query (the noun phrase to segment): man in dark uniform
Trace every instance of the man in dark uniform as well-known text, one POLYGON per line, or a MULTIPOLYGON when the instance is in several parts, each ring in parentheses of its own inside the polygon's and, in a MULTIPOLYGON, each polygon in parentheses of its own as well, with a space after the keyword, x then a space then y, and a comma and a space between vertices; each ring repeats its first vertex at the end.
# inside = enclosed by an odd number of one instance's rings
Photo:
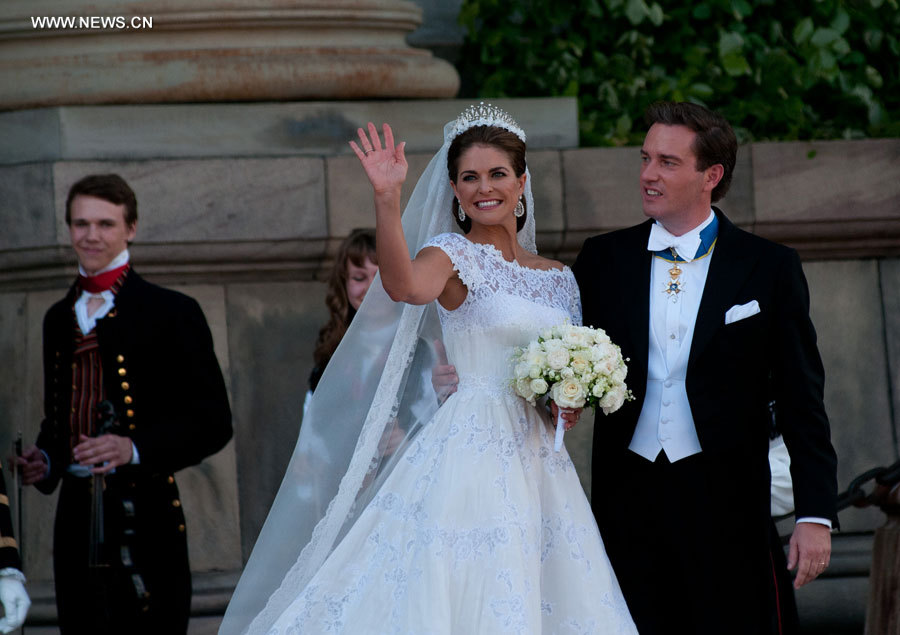
POLYGON ((0 620, 0 633, 9 633, 18 628, 24 623, 28 609, 30 605, 30 600, 24 586, 25 579, 22 570, 22 566, 17 543, 13 536, 11 515, 6 487, 1 468, 0 469, 0 603, 3 607, 4 615, 0 620))
POLYGON ((71 188, 66 205, 66 219, 81 273, 65 298, 50 308, 43 321, 45 416, 36 444, 24 452, 20 460, 25 482, 48 494, 62 481, 54 533, 54 569, 57 604, 61 633, 186 633, 190 610, 191 584, 184 515, 173 472, 197 463, 221 449, 232 437, 231 415, 222 374, 214 352, 211 334, 198 303, 188 296, 147 283, 131 268, 127 247, 137 231, 136 195, 117 174, 84 177, 71 188), (103 522, 91 522, 98 503, 103 505, 103 522))

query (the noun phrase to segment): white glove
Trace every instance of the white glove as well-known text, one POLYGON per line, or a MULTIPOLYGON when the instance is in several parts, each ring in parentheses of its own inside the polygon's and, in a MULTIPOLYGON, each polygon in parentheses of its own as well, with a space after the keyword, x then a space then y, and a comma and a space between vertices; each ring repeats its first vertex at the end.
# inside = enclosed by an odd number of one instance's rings
POLYGON ((31 602, 22 582, 13 577, 3 575, 0 579, 0 602, 3 606, 6 615, 0 619, 0 632, 7 634, 20 627, 24 622, 31 602))

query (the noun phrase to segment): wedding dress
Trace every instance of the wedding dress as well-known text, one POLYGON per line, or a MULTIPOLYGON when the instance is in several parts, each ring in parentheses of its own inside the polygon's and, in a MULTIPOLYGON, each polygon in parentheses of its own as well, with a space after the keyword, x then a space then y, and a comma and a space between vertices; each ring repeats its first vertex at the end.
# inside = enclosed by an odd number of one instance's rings
POLYGON ((510 359, 515 348, 526 345, 543 328, 567 322, 582 322, 578 289, 570 269, 539 271, 506 261, 494 246, 474 244, 460 234, 444 233, 425 243, 446 251, 469 293, 461 306, 451 312, 437 306, 448 359, 456 366, 460 385, 401 452, 383 483, 315 574, 287 606, 268 631, 271 635, 332 633, 426 635, 636 633, 635 628, 604 549, 592 512, 566 450, 553 450, 553 428, 543 407, 533 407, 512 392, 510 359))

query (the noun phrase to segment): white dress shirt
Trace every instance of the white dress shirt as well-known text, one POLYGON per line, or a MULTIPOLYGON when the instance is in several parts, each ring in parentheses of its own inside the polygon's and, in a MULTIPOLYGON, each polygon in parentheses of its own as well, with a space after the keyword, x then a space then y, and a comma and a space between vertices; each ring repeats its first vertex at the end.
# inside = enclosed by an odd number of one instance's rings
MULTIPOLYGON (((685 381, 694 328, 712 254, 711 250, 707 255, 688 262, 678 262, 680 270, 680 293, 667 294, 665 290, 673 263, 658 257, 653 258, 650 280, 650 321, 647 388, 642 410, 629 449, 653 462, 662 450, 671 463, 698 453, 701 449, 687 395, 685 381)), ((715 219, 712 210, 705 221, 685 234, 680 240, 700 244, 699 233, 715 219)))

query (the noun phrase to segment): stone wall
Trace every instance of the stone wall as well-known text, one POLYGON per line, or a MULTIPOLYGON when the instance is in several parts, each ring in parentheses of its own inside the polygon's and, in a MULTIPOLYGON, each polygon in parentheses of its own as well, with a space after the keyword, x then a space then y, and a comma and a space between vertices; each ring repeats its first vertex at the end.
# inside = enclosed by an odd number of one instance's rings
MULTIPOLYGON (((178 475, 183 492, 195 580, 195 611, 220 613, 264 519, 296 439, 315 335, 326 317, 324 280, 336 245, 353 227, 373 225, 371 191, 346 142, 367 119, 391 121, 398 139, 408 140, 411 184, 440 142, 441 124, 457 115, 466 101, 432 101, 65 107, 0 114, 0 204, 0 355, 0 450, 7 448, 19 429, 28 444, 36 437, 41 404, 40 323, 47 306, 63 294, 75 271, 62 212, 68 186, 83 174, 115 170, 130 182, 138 194, 140 221, 132 256, 137 270, 152 280, 196 296, 208 317, 229 388, 235 419, 235 438, 221 454, 178 475)), ((900 139, 838 142, 759 143, 741 147, 733 189, 720 206, 741 226, 799 248, 804 259, 827 377, 826 400, 839 457, 839 486, 867 468, 894 463, 899 452, 894 414, 900 406, 900 139)), ((577 149, 576 103, 570 99, 497 100, 522 123, 528 134, 541 252, 571 262, 586 236, 641 221, 638 148, 577 149)), ((807 624, 859 625, 863 619, 872 530, 885 520, 880 511, 851 509, 843 513, 830 575, 798 594, 807 624)), ((55 499, 26 490, 25 564, 35 602, 34 618, 53 620, 49 533, 55 499)), ((587 420, 566 440, 589 492, 590 425, 587 420)))

